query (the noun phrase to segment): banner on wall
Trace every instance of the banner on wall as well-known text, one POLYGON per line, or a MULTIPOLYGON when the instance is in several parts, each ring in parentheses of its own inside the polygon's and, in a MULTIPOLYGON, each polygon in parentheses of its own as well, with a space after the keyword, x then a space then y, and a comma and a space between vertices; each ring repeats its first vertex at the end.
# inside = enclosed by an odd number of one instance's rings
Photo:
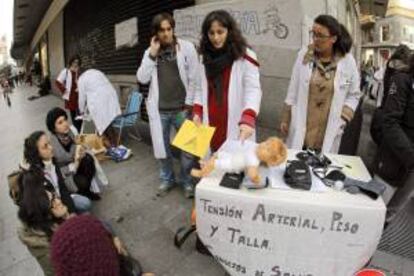
POLYGON ((300 48, 302 36, 301 25, 302 16, 300 0, 257 0, 255 1, 224 1, 205 4, 174 11, 174 16, 176 23, 175 33, 181 38, 189 40, 197 44, 200 38, 201 26, 206 15, 213 10, 222 9, 227 10, 235 19, 239 25, 242 32, 250 45, 261 45, 286 48, 300 48))

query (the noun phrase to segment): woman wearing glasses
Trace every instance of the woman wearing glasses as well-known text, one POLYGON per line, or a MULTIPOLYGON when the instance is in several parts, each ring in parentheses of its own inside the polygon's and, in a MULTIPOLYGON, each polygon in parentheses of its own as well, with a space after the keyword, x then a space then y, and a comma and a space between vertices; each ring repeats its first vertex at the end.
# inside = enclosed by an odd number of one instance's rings
POLYGON ((330 15, 320 15, 314 21, 311 33, 313 43, 299 53, 294 66, 285 102, 282 120, 280 127, 282 134, 287 135, 287 147, 296 149, 311 148, 325 152, 337 153, 345 127, 352 119, 361 95, 359 88, 359 75, 356 63, 350 52, 352 45, 352 40, 346 28, 330 15))

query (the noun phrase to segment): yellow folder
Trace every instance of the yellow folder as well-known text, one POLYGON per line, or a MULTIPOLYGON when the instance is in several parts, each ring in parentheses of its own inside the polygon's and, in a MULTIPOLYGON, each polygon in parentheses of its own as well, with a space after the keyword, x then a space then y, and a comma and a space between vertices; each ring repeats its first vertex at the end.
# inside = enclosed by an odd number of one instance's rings
POLYGON ((205 156, 209 148, 211 140, 216 128, 203 125, 197 127, 193 122, 189 120, 185 120, 183 124, 176 135, 172 143, 176 147, 184 151, 199 157, 201 158, 205 156))

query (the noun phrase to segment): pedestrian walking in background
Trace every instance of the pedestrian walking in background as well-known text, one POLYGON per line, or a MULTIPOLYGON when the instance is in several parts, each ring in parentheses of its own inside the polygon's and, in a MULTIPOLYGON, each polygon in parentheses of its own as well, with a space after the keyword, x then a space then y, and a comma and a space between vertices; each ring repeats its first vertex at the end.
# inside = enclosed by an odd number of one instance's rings
POLYGON ((389 93, 392 78, 396 73, 401 72, 409 72, 409 59, 411 54, 411 50, 405 45, 401 44, 397 48, 388 61, 386 67, 383 78, 383 94, 378 96, 377 103, 377 107, 373 115, 371 123, 370 132, 371 136, 375 143, 379 146, 381 145, 382 136, 383 114, 383 108, 389 93))
POLYGON ((411 55, 409 70, 405 72, 400 71, 395 73, 390 80, 390 84, 382 112, 382 138, 377 158, 377 172, 379 176, 398 189, 388 204, 388 220, 412 200, 414 193, 414 55, 411 55))
POLYGON ((2 81, 1 84, 2 89, 3 97, 5 101, 8 106, 8 107, 12 107, 11 106, 10 94, 12 93, 12 89, 10 85, 9 84, 8 79, 7 81, 6 79, 2 81))

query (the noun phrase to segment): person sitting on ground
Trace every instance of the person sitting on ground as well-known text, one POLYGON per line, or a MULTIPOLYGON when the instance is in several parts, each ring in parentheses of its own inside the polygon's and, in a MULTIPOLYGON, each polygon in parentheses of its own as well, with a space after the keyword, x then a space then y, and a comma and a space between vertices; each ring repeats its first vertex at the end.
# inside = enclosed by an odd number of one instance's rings
MULTIPOLYGON (((62 201, 55 193, 43 189, 42 185, 43 179, 37 174, 30 172, 25 172, 22 177, 22 181, 18 184, 20 185, 21 196, 18 202, 19 209, 18 216, 22 224, 18 230, 19 239, 26 245, 30 253, 36 258, 43 270, 46 276, 55 275, 54 268, 50 261, 50 243, 55 233, 65 221, 77 215, 69 210, 67 206, 62 201)), ((99 221, 111 235, 112 245, 118 254, 127 256, 128 254, 122 242, 114 233, 110 225, 102 221, 99 221)))
POLYGON ((113 235, 101 221, 89 215, 78 215, 70 218, 64 222, 54 234, 51 243, 51 260, 56 272, 57 276, 75 275, 80 276, 84 275, 119 276, 133 276, 154 276, 154 273, 142 273, 141 268, 138 262, 134 260, 134 268, 128 267, 131 263, 127 264, 124 257, 129 255, 123 246, 114 241, 113 235), (123 248, 121 252, 119 245, 123 248), (88 233, 88 235, 83 234, 88 233))
POLYGON ((46 117, 46 125, 51 134, 50 139, 51 144, 54 150, 54 157, 57 165, 61 171, 68 189, 73 193, 77 192, 82 195, 86 196, 92 200, 99 200, 100 198, 99 194, 91 191, 92 182, 97 189, 106 183, 106 178, 102 180, 98 177, 97 169, 102 171, 98 162, 93 156, 93 154, 85 152, 85 149, 80 145, 76 145, 75 139, 78 134, 76 129, 69 124, 67 113, 62 109, 57 107, 50 110, 46 117))
POLYGON ((53 148, 47 135, 42 131, 34 131, 29 137, 25 139, 24 146, 24 159, 21 166, 24 170, 29 171, 40 176, 43 180, 43 185, 44 189, 57 194, 62 200, 72 213, 75 211, 80 213, 89 211, 91 207, 91 201, 86 197, 79 194, 69 192, 61 172, 54 159, 53 152, 53 148))

